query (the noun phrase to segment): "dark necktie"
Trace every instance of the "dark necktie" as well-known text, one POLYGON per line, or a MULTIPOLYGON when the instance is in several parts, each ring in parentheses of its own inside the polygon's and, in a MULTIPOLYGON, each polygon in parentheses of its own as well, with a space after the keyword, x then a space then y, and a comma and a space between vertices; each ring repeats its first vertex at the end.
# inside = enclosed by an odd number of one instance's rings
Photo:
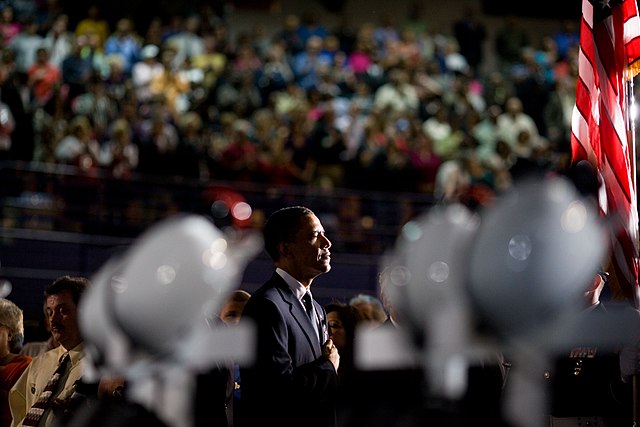
POLYGON ((27 413, 22 423, 22 426, 37 426, 43 415, 50 405, 53 396, 59 385, 60 380, 64 375, 70 362, 70 358, 69 353, 65 353, 61 358, 60 363, 47 383, 44 389, 36 401, 27 413))
POLYGON ((319 339, 322 344, 323 338, 322 332, 318 323, 318 319, 316 316, 313 306, 311 295, 309 292, 306 292, 302 298, 303 303, 308 316, 319 339))
POLYGON ((311 296, 309 292, 305 292, 305 293, 302 298, 303 303, 308 316, 314 325, 315 323, 315 319, 312 300, 311 296))

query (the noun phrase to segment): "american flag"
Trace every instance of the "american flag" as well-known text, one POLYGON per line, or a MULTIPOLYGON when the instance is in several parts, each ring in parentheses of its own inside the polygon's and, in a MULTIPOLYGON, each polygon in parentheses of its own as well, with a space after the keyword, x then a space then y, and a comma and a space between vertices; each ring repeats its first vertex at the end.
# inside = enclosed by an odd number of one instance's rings
POLYGON ((583 0, 578 72, 579 76, 576 87, 576 104, 573 112, 571 141, 573 161, 587 160, 595 167, 603 184, 599 196, 600 213, 607 217, 612 225, 611 260, 618 286, 613 295, 620 294, 636 307, 640 307, 640 296, 638 290, 638 220, 635 169, 635 128, 629 113, 634 99, 632 91, 633 79, 640 69, 640 22, 636 0, 583 0))

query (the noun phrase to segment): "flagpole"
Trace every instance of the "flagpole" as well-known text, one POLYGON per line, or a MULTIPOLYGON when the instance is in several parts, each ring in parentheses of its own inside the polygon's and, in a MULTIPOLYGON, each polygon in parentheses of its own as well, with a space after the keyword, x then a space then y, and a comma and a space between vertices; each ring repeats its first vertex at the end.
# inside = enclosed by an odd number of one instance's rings
MULTIPOLYGON (((626 114, 627 119, 629 159, 631 170, 631 176, 633 188, 633 194, 637 199, 636 144, 636 129, 635 125, 636 117, 635 117, 638 113, 635 100, 634 85, 635 73, 631 72, 628 67, 625 70, 626 89, 627 91, 627 102, 628 106, 626 114)), ((640 300, 640 287, 636 277, 636 282, 634 287, 635 291, 635 299, 636 305, 640 300)), ((640 308, 637 304, 635 308, 640 308)))
POLYGON ((627 68, 625 79, 627 83, 626 87, 628 104, 627 114, 627 123, 629 147, 630 153, 629 157, 632 173, 633 189, 637 191, 636 159, 636 144, 635 115, 637 114, 635 105, 634 86, 634 78, 627 68))
MULTIPOLYGON (((625 81, 628 83, 625 85, 627 104, 628 107, 626 115, 629 155, 629 161, 631 168, 631 176, 635 196, 637 189, 636 160, 636 141, 635 118, 636 113, 634 90, 634 76, 627 68, 625 71, 625 81)), ((632 376, 632 426, 637 427, 640 422, 640 381, 637 374, 632 376)), ((637 282, 634 287, 637 296, 639 287, 637 282)), ((639 299, 636 296, 636 301, 639 299)))

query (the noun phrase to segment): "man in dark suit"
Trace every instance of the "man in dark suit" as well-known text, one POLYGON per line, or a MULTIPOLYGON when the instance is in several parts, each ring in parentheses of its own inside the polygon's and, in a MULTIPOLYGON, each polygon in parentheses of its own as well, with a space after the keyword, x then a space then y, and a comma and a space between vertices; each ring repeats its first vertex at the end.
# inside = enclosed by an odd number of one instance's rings
POLYGON ((243 382, 243 427, 264 425, 324 427, 336 425, 335 397, 339 359, 338 351, 328 336, 325 309, 311 298, 310 291, 311 285, 316 277, 330 271, 330 242, 320 221, 312 211, 301 205, 278 210, 269 217, 263 229, 265 248, 273 260, 276 270, 270 279, 260 288, 252 294, 243 311, 242 318, 254 322, 257 329, 257 352, 254 365, 240 369, 243 382), (304 300, 307 294, 311 299, 307 309, 304 300))
POLYGON ((586 307, 580 318, 580 324, 584 325, 575 336, 575 341, 552 359, 552 368, 544 373, 551 425, 583 425, 600 423, 605 426, 621 426, 634 424, 631 418, 633 413, 631 385, 624 383, 620 365, 620 350, 637 329, 638 321, 638 312, 627 303, 609 301, 605 304, 599 300, 608 280, 608 273, 599 272, 585 292, 586 307), (621 344, 603 343, 602 334, 608 332, 619 340, 621 344))

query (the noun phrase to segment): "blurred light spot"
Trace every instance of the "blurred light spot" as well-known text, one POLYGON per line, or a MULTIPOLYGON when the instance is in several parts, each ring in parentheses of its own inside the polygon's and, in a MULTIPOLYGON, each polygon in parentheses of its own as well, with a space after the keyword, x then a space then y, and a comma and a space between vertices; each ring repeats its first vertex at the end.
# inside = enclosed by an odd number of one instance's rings
POLYGON ((211 245, 207 250, 203 252, 203 262, 207 267, 212 268, 217 270, 221 269, 225 267, 227 262, 227 256, 225 255, 228 245, 226 239, 222 238, 217 238, 211 245))
POLYGON ((583 203, 579 201, 573 201, 562 215, 561 222, 561 226, 563 230, 569 233, 576 233, 582 231, 586 225, 587 217, 587 210, 583 203))
POLYGON ((243 221, 248 220, 251 216, 252 212, 252 208, 248 203, 244 202, 238 202, 233 206, 232 211, 232 216, 238 220, 243 221))
POLYGON ((221 252, 215 252, 211 253, 207 260, 206 265, 215 270, 219 270, 225 267, 227 263, 227 257, 225 253, 221 252))
POLYGON ((410 221, 406 223, 402 229, 402 233, 405 238, 409 241, 416 241, 423 236, 422 230, 420 226, 416 221, 410 221))
POLYGON ((115 293, 123 293, 127 290, 128 286, 127 280, 120 276, 113 276, 111 282, 111 287, 115 293))
POLYGON ((228 204, 220 200, 218 200, 214 202, 213 203, 211 207, 211 213, 214 218, 219 219, 226 218, 229 214, 229 209, 228 204))
POLYGON ((407 285, 410 279, 411 275, 409 269, 404 266, 396 266, 390 271, 389 276, 391 283, 397 286, 403 286, 407 285))
POLYGON ((361 224, 364 229, 372 229, 374 226, 374 219, 370 216, 363 216, 361 219, 361 224))
POLYGON ((223 238, 218 238, 213 242, 207 250, 203 252, 203 261, 204 265, 210 268, 217 269, 223 268, 226 264, 227 260, 227 256, 225 255, 228 245, 227 240, 223 238))
POLYGON ((90 169, 93 164, 93 162, 91 158, 87 156, 85 156, 80 159, 80 167, 83 169, 90 169))
POLYGON ((520 234, 512 237, 509 242, 508 247, 509 255, 513 258, 519 261, 525 261, 530 256, 532 249, 532 245, 529 236, 520 234))
POLYGON ((428 272, 429 278, 436 283, 440 283, 444 282, 448 279, 450 271, 448 264, 442 261, 436 261, 430 265, 428 272))
POLYGON ((159 266, 156 272, 156 277, 160 284, 167 285, 171 283, 175 280, 176 276, 176 270, 171 266, 167 265, 159 266))
POLYGON ((5 280, 0 280, 0 298, 4 298, 8 296, 11 293, 12 289, 12 285, 9 281, 5 280))
POLYGON ((224 252, 227 250, 228 244, 225 238, 218 238, 211 244, 210 249, 211 252, 224 252))
POLYGON ((469 212, 464 206, 460 205, 452 205, 447 211, 447 217, 449 221, 453 224, 463 224, 467 222, 469 218, 469 212))

